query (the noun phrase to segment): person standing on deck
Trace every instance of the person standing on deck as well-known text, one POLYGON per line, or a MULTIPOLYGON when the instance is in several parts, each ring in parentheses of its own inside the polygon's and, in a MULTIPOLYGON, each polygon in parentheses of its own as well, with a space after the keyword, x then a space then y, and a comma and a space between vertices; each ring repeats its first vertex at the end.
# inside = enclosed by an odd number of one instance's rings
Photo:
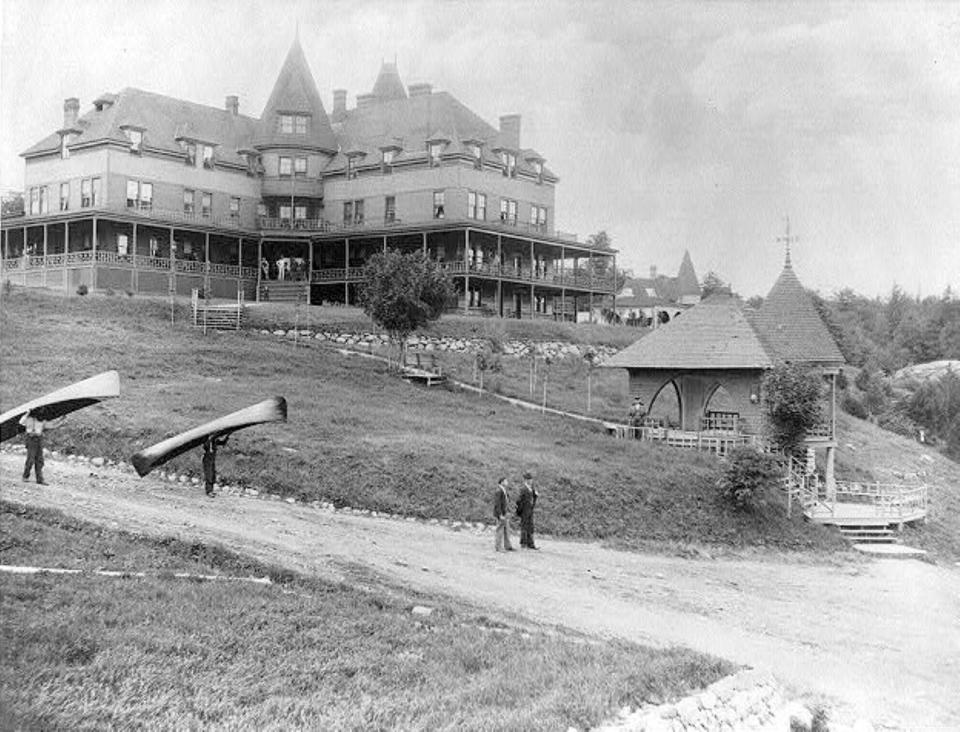
POLYGON ((216 453, 218 447, 226 445, 230 435, 225 435, 221 437, 212 436, 208 438, 204 443, 204 453, 202 459, 202 467, 204 476, 206 496, 215 497, 214 486, 216 482, 216 453))
POLYGON ((507 495, 508 481, 506 477, 501 477, 498 483, 498 486, 494 494, 494 516, 496 522, 495 550, 498 552, 503 551, 514 551, 509 536, 509 520, 507 514, 507 495))
POLYGON ((524 482, 516 506, 516 513, 520 517, 521 527, 521 535, 520 542, 521 546, 530 549, 538 549, 534 542, 534 510, 539 494, 533 486, 533 475, 529 472, 525 472, 523 478, 524 482))
POLYGON ((34 470, 37 484, 46 485, 43 475, 44 460, 43 455, 43 434, 45 430, 58 428, 63 424, 65 417, 54 420, 46 421, 35 418, 29 410, 19 419, 19 424, 25 428, 25 442, 27 453, 23 474, 23 480, 28 482, 32 468, 34 470))

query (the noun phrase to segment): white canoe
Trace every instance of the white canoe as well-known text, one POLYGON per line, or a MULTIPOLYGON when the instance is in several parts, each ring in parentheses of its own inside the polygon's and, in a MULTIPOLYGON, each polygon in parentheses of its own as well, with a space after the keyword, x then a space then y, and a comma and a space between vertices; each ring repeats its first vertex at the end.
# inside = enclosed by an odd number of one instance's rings
POLYGON ((25 430, 19 423, 20 418, 29 410, 35 417, 42 420, 52 420, 99 402, 104 399, 118 397, 120 392, 118 371, 110 370, 60 389, 20 405, 0 415, 0 442, 10 439, 25 430))
POLYGON ((284 397, 273 397, 246 408, 234 412, 164 440, 140 451, 131 457, 131 462, 141 477, 146 475, 154 468, 183 453, 200 446, 209 438, 227 435, 244 428, 263 423, 287 420, 287 406, 284 397))

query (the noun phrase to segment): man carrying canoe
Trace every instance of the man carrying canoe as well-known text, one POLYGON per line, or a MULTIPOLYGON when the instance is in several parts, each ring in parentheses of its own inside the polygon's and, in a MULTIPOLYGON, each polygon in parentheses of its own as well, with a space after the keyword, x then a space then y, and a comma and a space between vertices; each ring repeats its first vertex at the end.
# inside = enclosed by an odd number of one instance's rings
POLYGON ((216 452, 218 447, 226 445, 230 435, 224 435, 220 437, 214 435, 206 439, 203 446, 204 452, 202 459, 202 467, 204 476, 206 495, 212 497, 215 495, 214 490, 214 485, 216 482, 216 452))
POLYGON ((46 421, 35 418, 29 410, 19 419, 19 424, 23 426, 26 432, 25 441, 27 453, 23 474, 23 480, 28 482, 32 468, 34 470, 37 484, 46 485, 42 472, 44 464, 43 453, 43 434, 45 430, 59 428, 63 423, 66 417, 60 417, 59 419, 46 421))

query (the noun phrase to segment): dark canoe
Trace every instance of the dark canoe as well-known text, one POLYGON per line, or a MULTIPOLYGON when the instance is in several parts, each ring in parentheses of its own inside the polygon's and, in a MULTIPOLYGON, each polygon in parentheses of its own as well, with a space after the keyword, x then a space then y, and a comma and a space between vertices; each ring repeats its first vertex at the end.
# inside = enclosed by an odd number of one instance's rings
POLYGON ((111 370, 60 389, 20 405, 0 415, 0 442, 7 440, 24 431, 24 427, 19 424, 20 419, 28 410, 38 419, 46 421, 56 419, 109 398, 119 397, 120 392, 118 371, 111 370))
POLYGON ((177 456, 202 445, 209 438, 221 437, 247 427, 270 422, 287 421, 287 405, 284 397, 274 397, 237 411, 164 440, 131 456, 131 462, 141 477, 147 475, 150 471, 177 456))

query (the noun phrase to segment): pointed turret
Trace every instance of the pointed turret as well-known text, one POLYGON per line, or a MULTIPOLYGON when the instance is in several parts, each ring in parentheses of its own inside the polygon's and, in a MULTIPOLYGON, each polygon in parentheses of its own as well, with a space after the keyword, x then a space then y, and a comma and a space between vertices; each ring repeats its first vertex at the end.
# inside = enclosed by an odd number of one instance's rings
POLYGON ((685 250, 684 256, 677 277, 677 300, 682 304, 694 304, 700 301, 701 294, 701 290, 697 276, 688 250, 685 250))
POLYGON ((261 150, 273 147, 312 149, 333 154, 337 152, 337 142, 298 38, 291 47, 260 119, 253 143, 254 147, 261 150))
POLYGON ((400 78, 396 63, 383 62, 379 73, 373 88, 373 95, 380 101, 389 101, 407 98, 407 92, 400 78))

